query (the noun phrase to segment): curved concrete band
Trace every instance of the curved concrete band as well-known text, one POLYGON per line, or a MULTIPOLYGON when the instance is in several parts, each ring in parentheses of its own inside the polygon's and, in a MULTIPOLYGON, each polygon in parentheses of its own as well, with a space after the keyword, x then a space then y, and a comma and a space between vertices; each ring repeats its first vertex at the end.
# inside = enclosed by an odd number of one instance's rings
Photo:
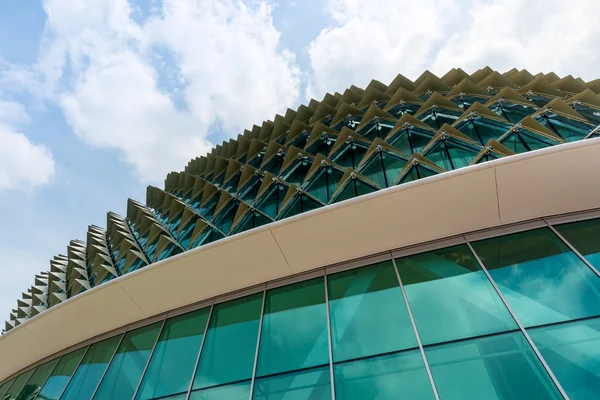
POLYGON ((453 171, 376 192, 270 224, 194 249, 118 278, 76 296, 32 318, 0 337, 0 381, 33 363, 84 341, 128 324, 207 299, 268 281, 377 253, 455 235, 530 219, 600 207, 600 183, 596 173, 600 170, 600 137, 543 149, 453 171))

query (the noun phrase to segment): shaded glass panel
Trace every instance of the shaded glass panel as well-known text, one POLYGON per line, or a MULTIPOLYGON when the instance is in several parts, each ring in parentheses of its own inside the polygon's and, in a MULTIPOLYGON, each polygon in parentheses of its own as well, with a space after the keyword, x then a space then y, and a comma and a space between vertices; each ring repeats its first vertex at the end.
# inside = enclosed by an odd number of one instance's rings
POLYGON ((366 152, 369 148, 365 144, 353 141, 345 144, 332 155, 332 160, 341 166, 345 168, 356 168, 366 152))
POLYGON ((548 227, 489 239, 473 243, 474 248, 513 310, 524 326, 532 326, 592 316, 600 314, 600 280, 548 227))
POLYGON ((195 389, 236 382, 251 378, 254 363, 263 293, 258 293, 253 295, 220 304, 214 306, 209 327, 200 359, 193 387, 195 389))
POLYGON ((244 382, 204 389, 193 392, 190 395, 190 400, 248 400, 250 393, 251 385, 251 381, 244 381, 244 382))
POLYGON ((555 229, 596 268, 600 268, 600 219, 589 220, 554 226, 555 229))
POLYGON ((468 119, 463 121, 456 126, 457 129, 475 141, 484 146, 488 141, 492 139, 496 140, 502 136, 511 126, 507 124, 496 121, 483 118, 477 118, 473 120, 468 119))
POLYGON ((331 198, 344 173, 336 168, 328 167, 323 167, 320 171, 313 175, 309 181, 305 182, 304 186, 304 190, 308 192, 325 204, 327 204, 331 198))
POLYGON ((570 142, 583 139, 591 132, 594 127, 590 125, 555 114, 550 113, 537 119, 541 124, 547 127, 567 142, 570 142))
POLYGON ((427 358, 440 399, 449 400, 485 400, 499 399, 506 400, 563 399, 525 339, 520 332, 511 333, 425 348, 427 358))
POLYGON ((9 388, 2 400, 15 400, 27 382, 33 374, 35 369, 32 369, 28 371, 23 373, 14 379, 13 384, 9 388))
POLYGON ((3 395, 4 396, 9 389, 12 384, 13 384, 14 380, 13 378, 12 380, 8 381, 1 385, 0 386, 0 397, 1 399, 3 395))
POLYGON ((597 399, 600 388, 600 318, 574 322, 529 330, 530 336, 555 375, 570 398, 574 400, 587 400, 597 399))
POLYGON ((298 192, 290 202, 286 204, 285 208, 281 210, 279 214, 277 219, 282 219, 286 218, 302 213, 307 212, 320 207, 324 205, 310 197, 304 194, 298 194, 298 192))
POLYGON ((334 361, 340 361, 416 347, 417 343, 393 265, 391 261, 386 261, 378 264, 335 274, 328 277, 329 300, 333 354, 334 361))
POLYGON ((417 328, 423 344, 427 344, 465 338, 516 329, 517 325, 493 288, 483 271, 479 266, 465 244, 406 257, 396 260, 397 265, 417 328))
POLYGON ((45 383, 37 398, 47 400, 58 400, 71 378, 82 359, 88 347, 76 350, 61 357, 58 363, 45 383))
POLYGON ((128 399, 132 398, 137 387, 143 371, 145 367, 159 332, 162 322, 158 322, 151 325, 140 328, 126 333, 99 387, 97 392, 94 397, 94 400, 104 399, 108 400, 115 399, 128 399))
POLYGON ((344 188, 335 196, 334 196, 330 202, 335 203, 346 200, 352 198, 364 195, 379 190, 376 187, 361 180, 357 178, 358 179, 351 179, 347 181, 344 188))
POLYGON ((336 400, 352 400, 375 399, 383 400, 394 399, 434 399, 432 388, 419 350, 399 353, 337 364, 334 368, 336 400))
POLYGON ((430 142, 433 137, 433 133, 416 128, 402 129, 397 135, 396 135, 387 142, 406 154, 420 153, 425 146, 430 142))
POLYGON ((401 178, 400 176, 396 184, 398 185, 404 183, 406 183, 423 178, 435 175, 439 172, 424 167, 421 165, 412 165, 404 174, 401 178))
MULTIPOLYGON (((21 399, 26 400, 33 399, 38 394, 44 383, 58 362, 60 358, 56 358, 37 367, 31 377, 27 382, 19 394, 17 398, 19 400, 21 399)), ((0 397, 2 394, 2 389, 0 389, 0 397)))
POLYGON ((328 339, 324 281, 323 277, 303 282, 270 290, 266 294, 265 305, 259 352, 257 375, 261 376, 278 373, 325 364, 329 363, 328 350, 328 339))
POLYGON ((325 367, 306 370, 299 372, 280 375, 264 378, 256 379, 252 399, 257 400, 326 400, 331 399, 331 387, 329 366, 325 367))
POLYGON ((502 104, 498 103, 491 107, 492 111, 502 116, 506 119, 513 124, 520 122, 523 118, 536 112, 537 108, 535 104, 531 103, 531 108, 520 104, 507 103, 506 102, 502 104))
POLYGON ((85 400, 90 399, 100 380, 120 340, 121 336, 119 335, 91 345, 60 399, 63 400, 85 400))
POLYGON ((205 308, 172 318, 166 321, 137 395, 135 399, 148 399, 186 392, 189 388, 206 325, 210 308, 205 308))

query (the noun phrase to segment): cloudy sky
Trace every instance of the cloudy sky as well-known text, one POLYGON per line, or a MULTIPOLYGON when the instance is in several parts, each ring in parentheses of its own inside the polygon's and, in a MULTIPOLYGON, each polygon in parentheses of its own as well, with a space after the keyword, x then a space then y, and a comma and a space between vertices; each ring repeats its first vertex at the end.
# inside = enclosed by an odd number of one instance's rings
POLYGON ((441 75, 454 66, 470 72, 487 65, 502 72, 512 67, 527 68, 531 73, 554 71, 561 76, 569 74, 588 80, 600 77, 600 23, 600 2, 596 0, 418 0, 238 0, 7 0, 0 2, 0 288, 0 319, 5 319, 22 291, 32 284, 35 273, 49 268, 49 258, 65 251, 70 239, 84 239, 88 224, 105 226, 107 210, 124 213, 127 197, 143 201, 147 184, 161 185, 167 172, 182 169, 189 159, 203 154, 212 146, 313 97, 320 100, 326 91, 341 91, 352 84, 364 87, 373 77, 388 84, 398 72, 414 80, 425 68, 441 75))

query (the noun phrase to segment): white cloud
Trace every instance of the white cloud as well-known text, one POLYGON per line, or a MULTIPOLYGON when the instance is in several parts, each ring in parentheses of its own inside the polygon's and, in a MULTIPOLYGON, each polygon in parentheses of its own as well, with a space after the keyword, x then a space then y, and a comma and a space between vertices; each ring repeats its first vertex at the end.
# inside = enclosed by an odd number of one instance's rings
POLYGON ((443 74, 453 67, 460 67, 470 72, 487 65, 502 71, 515 67, 528 69, 533 73, 554 71, 560 75, 572 74, 588 80, 597 78, 597 66, 600 56, 600 25, 589 22, 589 15, 600 15, 600 2, 593 0, 532 2, 528 0, 427 0, 408 2, 393 0, 329 0, 328 7, 336 26, 323 30, 308 48, 312 70, 307 94, 319 98, 327 91, 342 90, 352 84, 366 85, 372 77, 388 83, 399 72, 414 80, 424 69, 431 69, 434 73, 443 74))
POLYGON ((119 151, 125 161, 131 164, 143 181, 162 180, 171 169, 182 169, 190 158, 205 154, 212 146, 205 138, 213 123, 219 123, 232 137, 293 104, 298 99, 299 75, 292 53, 279 49, 279 34, 272 24, 270 7, 258 1, 251 5, 231 0, 207 1, 165 1, 161 10, 141 25, 131 18, 132 9, 126 0, 47 0, 43 3, 48 16, 45 46, 40 63, 52 95, 57 98, 69 123, 80 138, 90 145, 119 151), (176 102, 178 87, 163 87, 160 80, 166 75, 176 75, 183 105, 176 102), (168 55, 169 61, 160 60, 163 55, 168 55))
POLYGON ((0 101, 0 191, 12 189, 18 189, 25 190, 49 183, 55 172, 55 163, 51 153, 45 146, 32 143, 23 133, 18 132, 15 125, 27 122, 29 118, 21 104, 14 102, 0 101))

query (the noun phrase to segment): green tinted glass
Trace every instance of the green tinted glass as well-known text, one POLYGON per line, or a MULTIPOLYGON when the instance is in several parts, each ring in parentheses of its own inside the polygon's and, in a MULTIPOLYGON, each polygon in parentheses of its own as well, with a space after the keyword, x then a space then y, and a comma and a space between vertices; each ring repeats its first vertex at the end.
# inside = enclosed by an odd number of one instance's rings
POLYGON ((391 260, 381 263, 328 276, 329 301, 334 362, 389 352, 418 346, 416 340, 395 271, 391 260))
POLYGON ((597 268, 600 268, 600 239, 600 219, 589 220, 554 226, 555 229, 593 265, 597 268))
POLYGON ((427 344, 459 339, 516 329, 516 324, 484 273, 477 263, 465 244, 406 257, 395 260, 404 285, 406 294, 423 344, 427 344))
POLYGON ((251 378, 254 363, 263 293, 258 293, 253 295, 214 306, 209 327, 203 348, 193 387, 195 389, 208 387, 240 381, 251 378))
POLYGON ((571 399, 584 400, 590 400, 597 399, 600 386, 600 319, 591 319, 529 330, 528 333, 566 392, 571 399))
POLYGON ((328 339, 324 279, 319 278, 270 290, 266 294, 264 315, 260 341, 257 375, 262 376, 325 364, 329 363, 328 350, 328 339))
POLYGON ((61 357, 61 358, 44 385, 37 399, 52 400, 58 400, 70 380, 72 375, 82 359, 88 347, 85 347, 74 351, 61 357))
POLYGON ((158 322, 151 325, 140 328, 126 333, 94 397, 94 400, 107 399, 105 400, 120 399, 128 399, 132 398, 137 387, 140 379, 158 335, 162 322, 158 322))
MULTIPOLYGON (((58 362, 60 358, 56 358, 37 367, 34 372, 21 391, 18 396, 17 399, 29 400, 34 398, 38 394, 44 383, 58 362)), ((0 396, 2 392, 0 389, 0 396)))
POLYGON ((257 379, 255 383, 252 399, 257 400, 280 400, 284 399, 305 400, 326 400, 331 399, 331 394, 330 371, 328 365, 327 367, 317 368, 306 370, 299 372, 278 375, 271 377, 257 379))
POLYGON ((403 398, 408 399, 434 399, 433 391, 419 350, 405 352, 337 364, 334 368, 335 374, 335 382, 336 400, 351 400, 378 399, 382 400, 403 398))
POLYGON ((61 400, 89 400, 97 386, 121 338, 121 334, 91 345, 81 362, 78 368, 61 397, 61 400))
POLYGON ((520 321, 526 326, 532 326, 592 316, 600 315, 600 280, 548 227, 489 239, 473 243, 474 248, 520 321))
POLYGON ((8 390, 2 400, 15 400, 27 382, 31 377, 36 369, 31 369, 15 378, 13 383, 8 390))
POLYGON ((0 386, 0 398, 5 395, 8 390, 9 390, 10 386, 14 383, 14 379, 13 379, 11 380, 10 380, 1 385, 0 386))
POLYGON ((485 400, 501 399, 505 400, 562 399, 558 391, 521 333, 516 332, 449 344, 438 345, 425 349, 428 361, 439 396, 445 400, 485 400))
POLYGON ((190 396, 190 400, 248 400, 250 393, 250 387, 251 385, 250 380, 238 383, 199 390, 191 393, 190 396))
POLYGON ((158 342, 152 356, 138 392, 135 399, 149 399, 171 395, 188 391, 204 333, 210 308, 205 308, 172 318, 166 321, 158 342))

